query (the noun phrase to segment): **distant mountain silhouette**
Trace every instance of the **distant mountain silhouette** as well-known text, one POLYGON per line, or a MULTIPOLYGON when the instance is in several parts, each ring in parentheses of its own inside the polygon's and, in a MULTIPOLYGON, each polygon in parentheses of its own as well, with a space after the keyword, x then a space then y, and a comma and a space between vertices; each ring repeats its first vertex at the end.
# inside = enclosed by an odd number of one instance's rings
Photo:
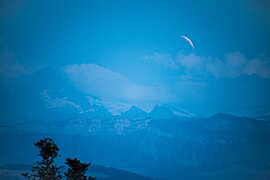
POLYGON ((98 105, 94 103, 95 104, 89 105, 88 110, 85 111, 85 115, 89 118, 110 118, 112 115, 104 106, 100 105, 98 105))
POLYGON ((33 81, 31 85, 30 84, 30 88, 35 89, 36 93, 40 93, 44 91, 44 90, 48 90, 52 98, 63 98, 67 97, 69 101, 74 102, 72 103, 77 104, 83 109, 87 109, 89 105, 88 101, 84 94, 81 93, 68 78, 49 67, 44 67, 36 73, 33 77, 33 81))
POLYGON ((100 105, 94 104, 89 104, 88 97, 79 90, 77 88, 70 80, 60 73, 49 67, 44 67, 34 73, 23 81, 20 81, 19 86, 8 94, 1 94, 1 96, 8 96, 9 98, 4 98, 5 102, 8 106, 2 114, 11 119, 21 121, 26 121, 30 119, 40 119, 42 116, 42 119, 50 120, 63 119, 81 115, 84 114, 88 117, 110 117, 111 115, 106 108, 100 105))
POLYGON ((157 106, 154 106, 153 110, 149 113, 150 117, 156 119, 167 119, 175 117, 175 115, 171 109, 165 106, 155 105, 157 106))
POLYGON ((148 115, 149 114, 138 107, 134 106, 132 106, 129 110, 121 114, 121 116, 126 117, 132 119, 142 119, 147 117, 148 115))
MULTIPOLYGON (((252 119, 245 117, 240 117, 229 114, 222 113, 218 113, 211 116, 208 118, 203 119, 200 123, 201 128, 213 129, 222 130, 235 130, 248 131, 252 130, 253 122, 257 122, 252 119)), ((260 124, 260 122, 255 123, 258 124, 260 124)))
MULTIPOLYGON (((4 113, 9 119, 13 119, 21 121, 31 119, 36 119, 42 117, 45 119, 55 119, 71 117, 81 112, 89 106, 87 99, 70 81, 60 74, 55 72, 51 67, 45 67, 30 75, 23 80, 17 82, 17 87, 10 91, 8 97, 10 98, 3 103, 8 104, 8 108, 4 113)), ((5 94, 1 94, 1 96, 8 96, 5 94)))
POLYGON ((176 117, 193 117, 193 114, 178 106, 166 105, 156 105, 150 113, 148 113, 138 107, 123 103, 97 97, 85 94, 78 89, 71 80, 66 77, 66 75, 61 72, 57 71, 50 67, 44 67, 22 78, 11 82, 5 82, 5 89, 1 89, 0 98, 5 105, 5 107, 1 109, 1 114, 4 119, 9 122, 21 122, 34 119, 61 120, 78 116, 85 116, 89 118, 115 118, 115 116, 120 116, 132 119, 142 119, 147 117, 149 118, 160 119, 176 117))

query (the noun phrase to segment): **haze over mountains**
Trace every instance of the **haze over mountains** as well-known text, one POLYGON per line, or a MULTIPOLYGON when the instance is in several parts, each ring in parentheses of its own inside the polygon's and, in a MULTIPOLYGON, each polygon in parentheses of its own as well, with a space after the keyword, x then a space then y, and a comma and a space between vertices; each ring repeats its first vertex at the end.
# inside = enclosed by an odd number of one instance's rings
POLYGON ((37 161, 38 153, 33 143, 44 137, 53 138, 59 147, 61 156, 56 161, 57 165, 64 164, 65 157, 77 158, 84 162, 92 162, 98 180, 128 179, 205 180, 270 180, 270 19, 270 0, 231 0, 227 1, 173 0, 159 1, 155 0, 115 1, 102 0, 76 1, 0 0, 0 179, 10 179, 14 173, 21 174, 14 168, 27 167, 37 161))
POLYGON ((269 155, 270 121, 260 121, 244 117, 240 117, 224 114, 217 114, 208 118, 176 118, 154 119, 150 117, 141 119, 120 116, 112 118, 96 117, 87 117, 83 116, 53 121, 33 121, 7 126, 1 126, 0 131, 2 148, 0 153, 5 155, 0 158, 0 164, 26 164, 33 163, 37 157, 36 149, 33 146, 33 142, 45 136, 53 138, 60 147, 60 152, 62 156, 58 161, 63 161, 63 157, 77 157, 83 160, 108 167, 112 167, 144 175, 150 177, 170 179, 174 180, 181 179, 221 179, 225 177, 232 179, 255 179, 268 177, 270 156, 269 155))
MULTIPOLYGON (((0 96, 1 100, 5 105, 1 110, 4 123, 21 122, 40 118, 48 120, 53 119, 54 120, 77 116, 78 115, 84 115, 88 117, 101 117, 124 116, 134 119, 149 117, 156 119, 160 119, 176 117, 194 117, 199 116, 196 114, 184 109, 184 108, 177 104, 160 104, 153 106, 151 110, 147 112, 141 108, 128 103, 115 101, 108 99, 104 99, 81 92, 71 80, 62 72, 57 72, 49 67, 44 67, 32 73, 27 74, 19 78, 9 79, 8 82, 5 78, 1 79, 1 83, 6 85, 1 87, 1 94, 0 96)), ((254 117, 263 120, 269 120, 268 111, 255 114, 254 117)))
POLYGON ((268 177, 269 164, 270 158, 269 154, 270 122, 263 113, 258 120, 252 118, 235 116, 222 113, 218 113, 209 117, 200 117, 176 105, 165 104, 161 105, 155 105, 149 113, 140 108, 126 103, 112 101, 82 93, 65 75, 46 67, 38 71, 7 83, 6 89, 1 89, 1 99, 5 105, 1 110, 3 120, 0 129, 1 143, 2 147, 0 153, 5 155, 0 157, 0 164, 16 164, 20 163, 27 164, 32 163, 36 158, 36 153, 32 143, 42 137, 48 136, 56 140, 60 147, 63 157, 78 157, 84 161, 88 161, 100 165, 122 169, 150 177, 170 179, 221 179, 226 176, 232 179, 252 179, 268 177))
POLYGON ((138 107, 126 103, 103 99, 82 93, 63 73, 58 73, 51 68, 45 67, 32 74, 29 74, 22 78, 18 79, 13 79, 4 87, 7 89, 2 89, 1 97, 2 101, 6 104, 5 109, 2 109, 1 113, 5 119, 9 119, 8 121, 22 121, 30 119, 38 119, 42 117, 47 120, 52 119, 61 119, 83 114, 89 117, 108 117, 117 115, 124 116, 131 118, 143 118, 147 117, 160 118, 169 118, 177 116, 188 117, 192 117, 196 115, 181 108, 181 107, 169 105, 157 105, 148 113, 138 107))

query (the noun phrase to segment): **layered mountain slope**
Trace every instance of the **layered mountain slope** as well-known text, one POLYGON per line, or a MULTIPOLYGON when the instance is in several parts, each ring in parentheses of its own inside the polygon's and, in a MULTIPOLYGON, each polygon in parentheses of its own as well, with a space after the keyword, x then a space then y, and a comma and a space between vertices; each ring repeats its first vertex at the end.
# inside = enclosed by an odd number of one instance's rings
POLYGON ((198 177, 206 171, 211 172, 237 165, 246 166, 261 170, 269 168, 270 154, 269 156, 270 146, 270 122, 251 119, 244 117, 240 117, 224 114, 217 114, 208 118, 196 119, 183 119, 179 118, 157 119, 148 118, 140 119, 132 119, 125 117, 121 117, 108 119, 98 118, 77 117, 50 123, 42 122, 32 122, 21 124, 11 127, 1 127, 1 144, 6 144, 1 153, 6 154, 5 158, 0 159, 2 163, 18 160, 22 162, 28 161, 32 158, 22 153, 34 151, 29 149, 33 140, 46 135, 51 137, 61 144, 63 155, 71 157, 78 155, 83 159, 108 166, 124 169, 153 177, 176 179, 183 178, 183 173, 191 177, 198 177), (28 142, 29 147, 22 146, 23 142, 28 142), (16 159, 10 152, 17 153, 16 159), (21 147, 19 151, 15 148, 17 145, 21 147))

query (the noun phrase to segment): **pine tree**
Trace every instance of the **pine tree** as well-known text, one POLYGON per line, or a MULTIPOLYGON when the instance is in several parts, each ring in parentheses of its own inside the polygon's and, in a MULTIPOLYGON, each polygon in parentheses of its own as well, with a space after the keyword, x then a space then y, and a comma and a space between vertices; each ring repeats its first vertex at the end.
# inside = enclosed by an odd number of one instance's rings
POLYGON ((37 161, 35 165, 32 168, 32 173, 30 176, 29 173, 25 173, 21 174, 26 178, 28 179, 53 180, 60 180, 62 177, 59 170, 59 167, 56 166, 54 162, 55 158, 60 155, 58 155, 59 148, 58 147, 55 143, 53 139, 47 138, 43 138, 43 139, 34 143, 35 146, 39 148, 39 157, 40 155, 42 159, 41 161, 37 161))
POLYGON ((87 171, 89 166, 92 164, 90 163, 85 163, 79 162, 81 161, 76 158, 72 159, 71 158, 67 158, 65 164, 69 166, 68 170, 65 174, 67 180, 95 180, 96 178, 89 176, 91 177, 87 177, 86 174, 87 171))
MULTIPOLYGON (((41 156, 41 161, 37 161, 36 163, 37 164, 32 167, 32 175, 28 172, 22 173, 22 176, 29 180, 59 180, 63 178, 60 173, 60 168, 62 167, 57 167, 54 162, 55 158, 59 156, 58 151, 59 153, 59 149, 58 147, 55 143, 53 139, 49 138, 44 138, 33 144, 39 149, 39 156, 41 156)), ((87 177, 86 174, 87 170, 91 163, 83 163, 79 160, 77 158, 73 159, 67 158, 65 163, 69 166, 68 171, 64 173, 67 180, 93 180, 97 179, 93 177, 87 177)))

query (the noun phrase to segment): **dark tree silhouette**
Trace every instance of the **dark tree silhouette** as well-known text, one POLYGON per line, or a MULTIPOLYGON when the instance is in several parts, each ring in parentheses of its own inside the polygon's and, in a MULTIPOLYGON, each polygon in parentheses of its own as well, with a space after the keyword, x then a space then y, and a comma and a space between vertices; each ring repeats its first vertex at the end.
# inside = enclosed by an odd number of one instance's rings
MULTIPOLYGON (((37 161, 35 165, 32 168, 32 175, 28 172, 22 173, 22 176, 29 180, 59 180, 63 178, 60 173, 60 168, 62 167, 57 167, 54 162, 55 158, 59 156, 58 152, 59 150, 58 146, 55 143, 53 139, 45 137, 33 144, 38 148, 39 148, 39 157, 40 155, 42 159, 41 161, 37 161)), ((93 177, 88 177, 86 176, 86 172, 91 163, 83 163, 79 160, 77 158, 73 159, 67 158, 65 163, 69 166, 68 171, 64 173, 67 180, 93 180, 97 179, 93 177)))
POLYGON ((89 166, 92 164, 90 163, 83 163, 79 160, 76 158, 73 159, 67 158, 65 164, 69 166, 68 171, 64 173, 66 177, 67 180, 95 180, 96 178, 89 176, 91 177, 87 177, 86 174, 87 171, 89 166))
POLYGON ((32 168, 32 174, 26 173, 21 174, 28 179, 32 179, 51 180, 58 180, 62 178, 58 167, 54 164, 54 160, 58 155, 59 148, 58 147, 55 143, 53 139, 47 138, 43 138, 43 139, 34 143, 35 146, 39 148, 39 157, 40 155, 42 159, 41 161, 37 161, 35 165, 32 168))

